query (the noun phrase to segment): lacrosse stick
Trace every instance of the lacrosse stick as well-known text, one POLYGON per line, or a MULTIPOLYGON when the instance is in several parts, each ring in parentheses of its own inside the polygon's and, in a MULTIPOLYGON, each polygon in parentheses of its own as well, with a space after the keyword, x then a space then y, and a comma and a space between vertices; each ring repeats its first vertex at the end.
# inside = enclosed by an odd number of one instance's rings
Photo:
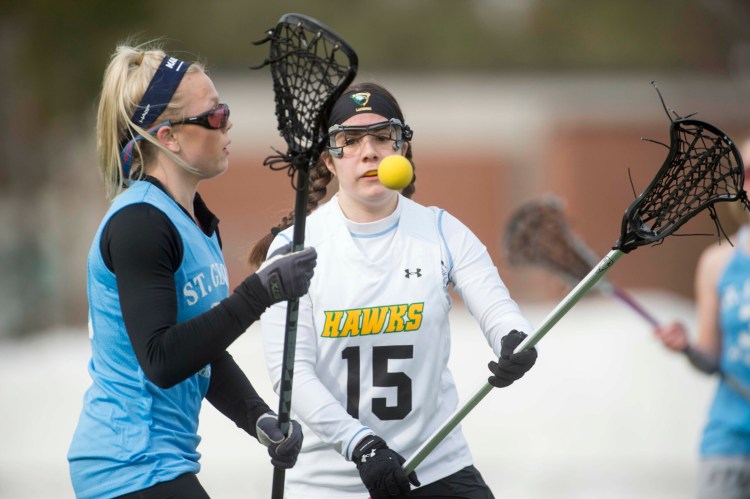
MULTIPOLYGON (((550 195, 538 200, 525 203, 511 216, 503 240, 509 263, 513 265, 536 265, 551 271, 572 287, 586 276, 597 263, 599 259, 594 253, 569 227, 563 211, 563 203, 559 198, 550 195)), ((607 279, 602 278, 596 288, 604 293, 613 295, 636 312, 653 327, 659 327, 659 322, 629 294, 614 286, 607 279)))
MULTIPOLYGON (((260 45, 270 41, 270 56, 254 70, 270 65, 274 90, 278 128, 288 147, 288 152, 266 158, 264 164, 275 170, 286 169, 292 180, 296 175, 293 240, 293 252, 304 249, 305 226, 308 204, 308 188, 310 173, 323 150, 325 133, 323 127, 333 104, 355 77, 359 59, 349 44, 332 30, 316 20, 300 14, 284 14, 273 29, 268 31, 266 38, 254 43, 260 45)), ((287 436, 290 424, 291 401, 299 300, 288 301, 278 417, 281 431, 287 436)), ((272 498, 283 498, 284 469, 274 468, 272 498)))
MULTIPOLYGON (((586 275, 554 309, 534 333, 526 337, 516 348, 516 352, 532 348, 604 275, 623 255, 641 246, 659 242, 706 208, 717 221, 714 203, 741 200, 750 209, 747 194, 743 189, 744 174, 742 159, 735 145, 726 134, 711 124, 697 120, 682 118, 673 121, 671 117, 669 153, 661 168, 642 194, 636 198, 626 210, 622 220, 620 236, 612 250, 586 275)), ((405 473, 413 471, 425 458, 494 387, 486 383, 439 428, 431 436, 404 464, 405 473)))
MULTIPOLYGON (((577 235, 570 230, 564 215, 562 203, 557 197, 548 196, 540 200, 528 202, 519 208, 511 217, 504 238, 504 243, 509 262, 513 265, 537 265, 555 273, 569 284, 574 285, 586 276, 592 267, 596 266, 597 260, 594 254, 577 235)), ((746 400, 750 401, 750 389, 733 376, 723 372, 716 363, 703 359, 701 354, 689 346, 682 352, 696 364, 701 365, 708 371, 713 371, 746 400)), ((610 294, 630 307, 654 327, 660 327, 659 322, 631 296, 602 278, 597 286, 602 292, 610 294)))

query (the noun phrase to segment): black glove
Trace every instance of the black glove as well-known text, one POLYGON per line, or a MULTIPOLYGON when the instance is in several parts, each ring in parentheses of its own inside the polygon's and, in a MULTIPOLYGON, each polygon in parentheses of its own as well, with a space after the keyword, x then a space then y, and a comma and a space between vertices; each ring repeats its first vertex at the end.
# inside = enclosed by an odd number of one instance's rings
POLYGON ((372 499, 387 499, 395 497, 408 496, 410 492, 410 481, 415 487, 420 485, 415 471, 407 476, 402 467, 405 460, 401 455, 389 448, 383 439, 375 435, 371 435, 361 440, 357 445, 352 453, 352 460, 356 465, 362 481, 368 490, 372 499))
POLYGON ((277 415, 273 412, 269 412, 260 416, 256 423, 256 431, 259 442, 268 448, 268 452, 271 458, 271 462, 276 468, 287 469, 292 468, 295 464, 303 442, 303 435, 299 423, 294 420, 290 420, 289 435, 285 437, 280 429, 277 415))
POLYGON ((506 387, 522 377, 534 364, 537 358, 537 352, 535 348, 528 349, 517 353, 513 353, 516 348, 523 340, 527 335, 516 330, 513 330, 501 339, 501 353, 498 362, 491 361, 488 366, 493 375, 488 378, 488 382, 495 387, 506 387))
POLYGON ((317 253, 313 247, 306 248, 302 251, 290 253, 291 244, 287 244, 272 253, 256 272, 268 294, 271 304, 300 297, 307 293, 316 263, 317 253))

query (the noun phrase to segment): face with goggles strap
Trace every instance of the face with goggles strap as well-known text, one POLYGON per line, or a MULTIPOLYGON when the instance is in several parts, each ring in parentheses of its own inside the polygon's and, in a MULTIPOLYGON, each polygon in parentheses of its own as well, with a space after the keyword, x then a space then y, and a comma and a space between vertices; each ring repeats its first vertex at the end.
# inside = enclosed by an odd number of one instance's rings
MULTIPOLYGON (((187 74, 181 83, 180 96, 185 105, 176 119, 168 121, 168 126, 159 131, 157 137, 160 142, 189 166, 189 177, 193 180, 212 178, 224 172, 228 167, 229 146, 230 142, 229 131, 232 127, 228 106, 220 101, 218 93, 209 77, 203 73, 187 74)), ((163 161, 154 166, 166 165, 170 161, 163 161)), ((184 172, 184 166, 180 164, 177 171, 184 172)))
MULTIPOLYGON (((396 118, 367 125, 332 125, 328 131, 328 152, 332 157, 341 158, 345 155, 354 155, 359 153, 363 142, 369 137, 374 146, 385 151, 399 151, 403 145, 405 140, 410 140, 412 134, 411 129, 396 118)), ((386 152, 391 155, 394 152, 386 152)))

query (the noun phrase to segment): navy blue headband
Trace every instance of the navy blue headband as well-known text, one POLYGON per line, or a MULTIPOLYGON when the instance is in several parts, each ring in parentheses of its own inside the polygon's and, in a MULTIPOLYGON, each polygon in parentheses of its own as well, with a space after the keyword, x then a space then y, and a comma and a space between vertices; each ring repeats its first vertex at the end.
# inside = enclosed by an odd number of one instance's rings
POLYGON ((373 113, 382 116, 387 120, 393 118, 397 118, 403 123, 404 119, 402 115, 389 99, 380 93, 372 91, 351 91, 344 94, 335 102, 328 120, 327 129, 336 124, 342 124, 351 117, 358 114, 369 113, 373 113))
POLYGON ((146 91, 143 96, 131 119, 135 123, 143 128, 148 128, 163 112, 167 106, 190 65, 190 63, 166 55, 151 80, 146 91))

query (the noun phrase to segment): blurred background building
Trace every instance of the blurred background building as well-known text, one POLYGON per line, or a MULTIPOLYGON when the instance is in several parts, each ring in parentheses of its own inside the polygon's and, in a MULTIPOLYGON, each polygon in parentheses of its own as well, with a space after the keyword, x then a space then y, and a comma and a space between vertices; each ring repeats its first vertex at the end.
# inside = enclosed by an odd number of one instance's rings
MULTIPOLYGON (((656 174, 668 150, 641 137, 667 143, 670 121, 651 82, 655 81, 674 117, 697 113, 738 141, 750 136, 750 5, 744 0, 289 0, 274 2, 172 0, 115 2, 69 0, 5 0, 0 3, 0 363, 0 399, 7 410, 0 412, 0 434, 8 446, 0 461, 0 497, 71 497, 64 457, 86 384, 86 255, 107 203, 96 165, 94 134, 96 104, 102 73, 116 44, 132 36, 137 41, 160 39, 171 54, 205 60, 222 98, 232 106, 230 171, 199 189, 219 217, 231 282, 238 283, 248 271, 243 262, 248 249, 291 209, 295 197, 288 176, 262 167, 263 158, 286 146, 277 133, 269 71, 248 69, 265 59, 267 48, 253 45, 286 12, 303 12, 332 27, 352 44, 360 56, 359 80, 379 81, 395 93, 413 130, 418 202, 445 208, 469 226, 487 246, 510 290, 536 323, 566 291, 558 280, 535 269, 509 267, 500 242, 510 213, 523 202, 551 192, 564 200, 572 228, 602 257, 617 241, 623 211, 656 174), (53 488, 42 488, 38 475, 52 479, 53 488)), ((470 429, 478 464, 500 496, 580 498, 688 497, 695 470, 695 447, 712 381, 689 370, 683 359, 667 355, 648 336, 647 326, 600 297, 579 304, 542 346, 546 357, 523 390, 493 397, 476 410, 470 429), (535 430, 508 425, 493 427, 494 421, 527 421, 535 430), (584 351, 592 361, 584 366, 570 361, 584 351), (502 446, 481 445, 489 431, 502 446)), ((717 240, 716 227, 703 213, 678 232, 703 236, 669 238, 661 245, 639 249, 621 260, 608 275, 618 286, 636 291, 662 320, 691 319, 693 270, 700 250, 717 240)), ((222 420, 225 439, 207 440, 207 483, 220 487, 227 473, 252 481, 245 461, 232 455, 232 444, 256 455, 259 475, 267 475, 265 454, 236 437, 236 429, 222 420)), ((455 360, 463 396, 485 375, 468 337, 476 337, 465 314, 458 312, 455 360)), ((234 352, 255 379, 263 376, 257 334, 247 334, 234 352)), ((718 207, 724 229, 731 234, 738 224, 729 206, 718 207)), ((259 380, 261 390, 272 398, 269 385, 259 380)), ((207 409, 206 424, 219 417, 207 409)))
MULTIPOLYGON (((383 82, 396 93, 413 128, 418 202, 445 207, 466 222, 485 242, 499 266, 504 267, 500 239, 509 212, 521 202, 549 191, 565 199, 575 229, 602 256, 616 242, 623 211, 667 157, 665 148, 640 141, 641 136, 668 142, 669 121, 650 82, 656 81, 669 107, 682 116, 696 112, 738 140, 750 131, 750 5, 740 0, 595 1, 533 0, 385 0, 370 2, 337 0, 273 3, 229 1, 213 4, 195 1, 106 3, 98 2, 9 0, 0 7, 0 222, 0 338, 86 323, 85 258, 92 235, 107 205, 97 171, 93 135, 95 108, 103 69, 116 43, 132 36, 139 41, 161 39, 172 53, 206 60, 223 98, 232 105, 234 123, 231 168, 224 176, 202 188, 222 223, 229 273, 235 283, 246 273, 242 255, 293 204, 293 193, 285 174, 267 171, 261 164, 273 147, 285 147, 276 132, 269 73, 248 68, 264 59, 266 48, 253 46, 284 12, 304 12, 333 27, 355 47, 360 57, 359 79, 383 82)), ((715 237, 670 238, 660 247, 637 252, 611 273, 620 286, 660 288, 691 297, 691 274, 698 253, 715 237)), ((533 270, 502 268, 502 274, 519 299, 543 298, 559 291, 533 270)), ((706 216, 684 228, 683 233, 716 233, 706 216)), ((723 216, 730 232, 735 221, 723 216)))

